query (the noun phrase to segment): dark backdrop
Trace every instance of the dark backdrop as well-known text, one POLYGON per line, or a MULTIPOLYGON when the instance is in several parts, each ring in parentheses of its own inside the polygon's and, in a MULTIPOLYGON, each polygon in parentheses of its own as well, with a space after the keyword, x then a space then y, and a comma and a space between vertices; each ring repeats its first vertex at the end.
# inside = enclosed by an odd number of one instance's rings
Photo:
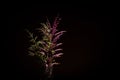
POLYGON ((45 22, 46 18, 46 15, 52 23, 54 19, 59 12, 59 14, 62 19, 60 23, 59 28, 61 30, 66 30, 67 32, 61 39, 61 40, 64 44, 63 43, 64 54, 60 60, 61 64, 61 65, 55 67, 53 72, 55 80, 56 79, 65 79, 65 78, 69 79, 80 78, 78 79, 89 78, 95 78, 97 79, 105 77, 113 77, 113 68, 112 53, 114 52, 115 46, 115 33, 112 26, 112 7, 109 6, 105 7, 100 6, 98 7, 94 6, 92 7, 88 5, 89 6, 83 6, 68 4, 28 4, 30 5, 22 4, 15 4, 17 5, 12 5, 8 7, 8 37, 8 51, 11 51, 10 55, 14 66, 15 71, 15 75, 13 76, 17 78, 17 79, 21 78, 24 79, 24 78, 36 80, 39 79, 39 66, 35 60, 26 56, 25 49, 27 41, 26 37, 26 33, 24 31, 25 28, 32 30, 36 27, 40 26, 39 22, 45 22))

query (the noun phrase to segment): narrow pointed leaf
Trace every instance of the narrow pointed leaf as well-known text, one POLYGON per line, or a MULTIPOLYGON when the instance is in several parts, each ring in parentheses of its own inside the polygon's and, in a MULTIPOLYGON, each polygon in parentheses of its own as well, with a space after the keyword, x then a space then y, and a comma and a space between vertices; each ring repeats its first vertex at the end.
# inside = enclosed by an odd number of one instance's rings
POLYGON ((40 52, 40 54, 45 55, 45 52, 40 52))
POLYGON ((55 62, 50 65, 52 66, 61 64, 59 63, 55 62))
POLYGON ((64 43, 60 43, 56 44, 56 46, 57 47, 63 44, 64 43))
POLYGON ((36 35, 35 40, 38 38, 36 35))
POLYGON ((34 56, 35 54, 33 52, 29 51, 28 52, 30 56, 34 56))
POLYGON ((59 53, 54 55, 53 54, 53 58, 61 57, 62 54, 63 56, 63 53, 59 53))
POLYGON ((55 35, 55 36, 63 34, 63 33, 67 31, 59 31, 61 32, 57 32, 55 35))
POLYGON ((61 49, 56 49, 55 52, 63 50, 61 49))
POLYGON ((59 39, 62 34, 58 35, 53 39, 53 42, 55 42, 59 39))
POLYGON ((28 49, 32 51, 34 51, 33 47, 29 47, 28 49))
POLYGON ((49 28, 51 29, 51 25, 47 17, 47 23, 46 23, 49 28))

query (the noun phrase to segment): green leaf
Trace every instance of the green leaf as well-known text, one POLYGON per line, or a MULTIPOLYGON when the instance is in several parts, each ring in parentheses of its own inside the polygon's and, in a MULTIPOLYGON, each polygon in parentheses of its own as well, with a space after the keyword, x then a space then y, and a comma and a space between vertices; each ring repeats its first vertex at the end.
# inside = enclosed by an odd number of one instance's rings
POLYGON ((30 37, 33 38, 33 33, 30 33, 30 37))
POLYGON ((39 37, 36 36, 34 40, 37 41, 35 40, 39 37))
POLYGON ((50 51, 52 52, 53 55, 55 52, 55 50, 50 51))
POLYGON ((48 41, 49 40, 47 36, 43 36, 43 40, 48 41))
POLYGON ((31 44, 31 47, 35 47, 34 43, 32 46, 31 44))
POLYGON ((35 40, 33 39, 31 39, 30 42, 35 43, 35 40))
POLYGON ((32 51, 34 51, 33 47, 29 47, 28 49, 32 51))
POLYGON ((29 51, 28 52, 30 56, 34 56, 35 54, 33 52, 29 51))
POLYGON ((37 41, 36 44, 38 45, 42 44, 42 41, 37 41))
POLYGON ((28 37, 30 38, 33 38, 33 33, 32 33, 27 29, 24 30, 28 33, 28 37))
POLYGON ((38 41, 37 40, 36 45, 39 49, 41 45, 41 47, 45 47, 45 43, 44 45, 43 41, 38 41))
POLYGON ((41 28, 37 28, 34 30, 41 30, 41 28))
POLYGON ((45 28, 43 29, 48 29, 48 27, 45 23, 41 23, 41 25, 45 28))

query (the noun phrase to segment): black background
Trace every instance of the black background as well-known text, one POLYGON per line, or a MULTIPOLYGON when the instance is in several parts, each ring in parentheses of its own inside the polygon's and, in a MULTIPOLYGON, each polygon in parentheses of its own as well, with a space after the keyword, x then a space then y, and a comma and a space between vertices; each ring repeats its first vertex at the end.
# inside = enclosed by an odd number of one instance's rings
POLYGON ((17 4, 15 5, 10 5, 8 8, 8 52, 12 51, 11 52, 10 57, 13 60, 10 64, 11 66, 13 61, 15 72, 14 78, 15 77, 18 79, 22 79, 27 78, 25 79, 39 80, 39 66, 35 60, 26 56, 25 50, 26 42, 27 44, 26 34, 24 31, 25 27, 26 28, 31 30, 39 26, 41 22, 45 22, 47 16, 51 23, 52 23, 54 19, 58 13, 62 19, 60 23, 59 28, 61 30, 65 30, 67 31, 61 39, 61 40, 64 44, 63 43, 64 54, 60 60, 61 64, 62 65, 56 66, 55 67, 53 72, 54 76, 54 79, 58 80, 58 79, 62 80, 63 79, 78 79, 76 78, 82 79, 86 78, 90 79, 94 78, 97 79, 105 77, 113 77, 113 66, 112 55, 114 51, 116 38, 115 33, 112 26, 112 9, 114 9, 110 6, 105 7, 99 6, 82 6, 70 4, 21 4, 17 4))

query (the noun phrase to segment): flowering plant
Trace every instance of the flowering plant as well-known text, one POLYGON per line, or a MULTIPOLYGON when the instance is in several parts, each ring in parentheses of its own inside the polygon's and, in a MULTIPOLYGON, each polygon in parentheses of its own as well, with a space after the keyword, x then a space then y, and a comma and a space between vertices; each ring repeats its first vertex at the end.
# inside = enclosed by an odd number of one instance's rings
POLYGON ((63 33, 67 31, 58 31, 57 26, 58 28, 59 21, 62 20, 58 17, 56 17, 52 26, 47 18, 47 22, 45 23, 41 23, 42 26, 41 27, 36 29, 37 30, 41 33, 42 33, 42 39, 40 40, 38 40, 38 36, 35 36, 34 38, 33 34, 34 33, 32 33, 27 30, 28 33, 30 38, 30 42, 32 43, 28 49, 29 55, 34 56, 36 55, 37 56, 41 59, 45 67, 45 71, 48 75, 48 77, 51 77, 53 68, 54 65, 58 65, 59 63, 56 62, 56 58, 61 57, 62 54, 63 56, 63 53, 61 53, 62 49, 58 47, 63 44, 58 42, 58 41, 63 33))

